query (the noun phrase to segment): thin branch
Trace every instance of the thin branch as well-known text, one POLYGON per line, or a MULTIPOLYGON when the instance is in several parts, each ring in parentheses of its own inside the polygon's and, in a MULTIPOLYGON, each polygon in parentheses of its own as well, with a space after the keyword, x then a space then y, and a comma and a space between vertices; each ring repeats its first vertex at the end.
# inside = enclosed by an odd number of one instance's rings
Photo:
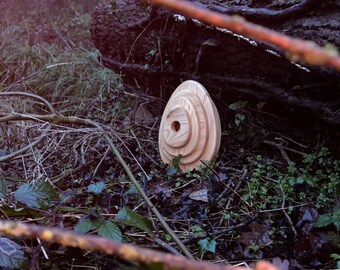
POLYGON ((297 230, 296 230, 292 221, 290 217, 285 209, 286 195, 283 188, 281 183, 280 182, 279 186, 283 197, 282 202, 281 208, 287 220, 290 225, 295 237, 298 235, 297 230))
POLYGON ((92 120, 69 116, 67 117, 62 115, 50 114, 44 115, 30 114, 26 114, 13 113, 5 115, 0 113, 0 122, 5 121, 19 121, 28 120, 45 121, 50 122, 53 124, 75 124, 95 127, 98 131, 102 133, 106 141, 109 145, 127 174, 129 178, 134 185, 141 196, 145 201, 147 205, 155 215, 163 227, 168 233, 188 258, 192 259, 194 258, 186 247, 169 226, 160 213, 150 200, 138 182, 133 175, 129 167, 124 160, 110 138, 102 127, 97 123, 92 120))
POLYGON ((35 94, 24 92, 2 92, 1 91, 0 96, 23 96, 28 97, 39 100, 40 101, 49 109, 50 113, 55 113, 55 110, 49 102, 45 99, 40 96, 39 96, 35 94))
MULTIPOLYGON (((50 243, 58 243, 67 246, 75 247, 88 250, 95 250, 103 252, 107 254, 114 255, 122 259, 130 261, 135 261, 147 264, 164 264, 166 269, 181 269, 194 270, 198 269, 205 270, 231 270, 231 267, 215 264, 215 265, 193 260, 190 260, 181 256, 177 256, 134 246, 133 245, 125 244, 96 236, 79 234, 73 231, 63 229, 51 228, 41 226, 18 223, 7 221, 0 221, 0 234, 17 237, 23 237, 31 239, 39 238, 50 243)), ((238 267, 233 267, 232 270, 243 270, 246 268, 238 267)))
POLYGON ((175 0, 149 0, 149 2, 158 5, 163 6, 180 13, 187 17, 194 18, 202 22, 231 30, 242 35, 275 45, 285 50, 290 53, 290 57, 292 61, 302 60, 307 63, 314 65, 323 65, 332 67, 340 71, 340 57, 328 52, 320 47, 315 43, 310 41, 306 41, 296 38, 292 38, 283 34, 280 34, 273 30, 267 28, 247 21, 238 15, 230 16, 218 13, 191 3, 187 1, 175 0))
MULTIPOLYGON (((48 129, 44 131, 44 133, 35 140, 24 147, 16 151, 4 156, 0 156, 0 162, 4 162, 12 159, 22 154, 23 154, 29 150, 32 149, 41 142, 46 137, 49 130, 49 127, 48 129)), ((2 122, 1 120, 0 118, 0 122, 2 122)))

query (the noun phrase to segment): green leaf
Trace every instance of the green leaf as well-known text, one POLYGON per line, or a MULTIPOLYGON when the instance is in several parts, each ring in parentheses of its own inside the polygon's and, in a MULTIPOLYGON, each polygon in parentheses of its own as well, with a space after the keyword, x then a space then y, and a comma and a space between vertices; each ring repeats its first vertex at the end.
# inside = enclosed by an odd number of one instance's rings
POLYGON ((23 251, 20 246, 11 240, 7 238, 3 237, 0 237, 0 266, 2 267, 14 269, 27 269, 27 259, 24 252, 23 251))
POLYGON ((124 196, 134 195, 139 194, 136 188, 132 183, 129 188, 124 194, 124 196))
POLYGON ((340 227, 340 209, 338 208, 334 208, 331 213, 328 213, 320 215, 314 224, 315 227, 323 227, 327 226, 331 224, 334 224, 337 228, 338 230, 340 227))
POLYGON ((237 110, 245 107, 247 103, 247 101, 243 101, 241 100, 235 103, 230 104, 228 107, 230 109, 235 111, 237 110))
POLYGON ((227 220, 231 218, 231 215, 229 214, 225 214, 224 217, 225 220, 227 220))
POLYGON ((100 221, 96 220, 89 220, 83 219, 85 220, 81 220, 75 225, 74 230, 79 233, 86 233, 93 230, 97 229, 100 225, 100 221))
POLYGON ((118 226, 111 221, 103 221, 98 229, 98 235, 109 239, 121 242, 122 240, 122 234, 118 226))
MULTIPOLYGON (((172 166, 169 166, 166 173, 167 173, 168 176, 174 176, 178 173, 178 169, 172 166)), ((179 167, 179 164, 178 165, 179 167)))
POLYGON ((59 196, 57 192, 53 188, 51 184, 47 182, 41 182, 37 183, 32 183, 28 184, 28 183, 23 184, 15 191, 14 195, 16 200, 30 207, 41 208, 47 208, 53 200, 58 200, 59 196))
POLYGON ((190 231, 195 235, 200 235, 198 234, 204 233, 204 229, 200 226, 198 225, 194 225, 190 227, 190 231))
POLYGON ((325 227, 331 224, 332 222, 332 218, 331 214, 323 214, 321 215, 320 215, 314 224, 315 227, 325 227))
POLYGON ((115 218, 115 221, 119 222, 125 225, 138 228, 150 234, 151 235, 153 235, 153 227, 151 221, 147 218, 137 213, 136 213, 130 209, 126 208, 122 208, 117 214, 115 218))
POLYGON ((203 239, 198 242, 199 246, 200 255, 201 254, 205 253, 203 252, 208 252, 215 253, 216 251, 216 242, 213 238, 213 240, 208 239, 210 238, 207 238, 203 239))
POLYGON ((181 158, 182 160, 182 155, 180 154, 177 156, 173 157, 172 161, 172 165, 175 169, 180 170, 180 164, 182 164, 181 158))
POLYGON ((65 206, 60 206, 55 208, 55 212, 73 213, 77 213, 90 214, 91 212, 91 210, 89 209, 80 208, 65 206))
POLYGON ((331 258, 336 260, 340 260, 340 255, 336 253, 332 253, 330 256, 331 258))
POLYGON ((241 114, 240 115, 239 113, 235 115, 235 123, 238 127, 245 119, 245 115, 241 114))
POLYGON ((9 207, 8 205, 4 205, 0 207, 0 210, 4 213, 9 217, 27 216, 31 217, 36 217, 41 216, 41 213, 36 211, 37 210, 26 208, 17 208, 17 209, 9 207))
POLYGON ((305 183, 303 182, 305 181, 303 176, 300 176, 296 179, 296 183, 299 184, 305 183))
POLYGON ((96 182, 98 183, 90 184, 88 187, 87 192, 97 194, 95 195, 99 195, 105 188, 105 183, 103 182, 96 182))
POLYGON ((0 174, 0 198, 4 198, 6 196, 7 190, 7 185, 5 180, 0 174))

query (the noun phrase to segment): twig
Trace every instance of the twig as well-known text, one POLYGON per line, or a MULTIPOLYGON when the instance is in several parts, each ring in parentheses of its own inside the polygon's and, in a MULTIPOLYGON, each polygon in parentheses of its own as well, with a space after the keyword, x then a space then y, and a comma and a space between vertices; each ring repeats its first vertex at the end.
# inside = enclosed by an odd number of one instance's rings
MULTIPOLYGON (((10 155, 1 156, 0 158, 0 162, 2 162, 7 161, 16 157, 26 152, 31 149, 37 145, 46 137, 48 132, 50 129, 50 127, 48 127, 41 136, 26 146, 16 151, 9 154, 10 155)), ((0 96, 22 96, 32 98, 41 101, 48 109, 51 113, 55 113, 55 111, 51 104, 45 99, 37 95, 29 93, 23 92, 2 92, 1 91, 0 96)), ((0 120, 0 122, 4 122, 2 121, 0 120)))
POLYGON ((103 162, 108 153, 110 149, 110 147, 108 147, 101 159, 97 165, 94 171, 93 172, 92 177, 94 178, 100 166, 103 162))
POLYGON ((102 127, 97 123, 92 120, 69 116, 67 117, 62 115, 50 114, 44 115, 11 113, 7 115, 0 115, 0 121, 10 121, 33 120, 47 121, 54 124, 58 124, 62 123, 67 124, 78 124, 86 126, 90 126, 95 127, 98 131, 102 133, 106 141, 109 145, 127 174, 129 178, 145 201, 148 206, 155 215, 163 227, 177 244, 183 252, 188 258, 193 259, 193 257, 189 251, 182 242, 173 231, 166 222, 163 217, 147 196, 144 191, 135 178, 132 173, 130 169, 122 157, 110 138, 102 127))
MULTIPOLYGON (((24 77, 20 75, 8 65, 3 61, 0 58, 0 62, 8 69, 18 78, 22 79, 24 77)), ((24 81, 25 86, 27 86, 33 93, 34 89, 28 84, 27 85, 24 81)), ((29 39, 30 38, 26 39, 29 40, 29 39)))
POLYGON ((28 97, 39 100, 40 101, 49 109, 50 113, 55 113, 55 110, 49 102, 45 99, 40 96, 39 96, 35 94, 23 92, 2 92, 1 91, 0 96, 23 96, 28 97))
POLYGON ((297 236, 297 232, 292 221, 290 217, 286 211, 285 209, 286 195, 283 188, 281 184, 279 184, 280 189, 282 193, 283 198, 281 207, 284 214, 287 220, 291 227, 295 237, 297 236))
MULTIPOLYGON (((193 257, 189 251, 182 242, 173 231, 166 222, 163 217, 147 196, 142 188, 139 184, 138 182, 133 175, 130 169, 121 156, 118 150, 112 142, 108 135, 104 133, 104 137, 118 159, 120 163, 123 167, 130 179, 135 186, 137 190, 145 201, 148 206, 155 215, 163 227, 177 244, 183 252, 188 258, 193 259, 193 257)), ((103 131, 103 130, 97 123, 93 122, 93 123, 98 129, 103 131)))
POLYGON ((92 159, 91 161, 76 168, 71 170, 66 171, 68 172, 63 172, 63 173, 57 176, 50 179, 53 184, 55 184, 68 177, 82 170, 87 167, 88 168, 90 164, 94 163, 94 161, 92 159))
MULTIPOLYGON (((33 148, 37 145, 42 142, 42 141, 48 134, 49 128, 46 130, 45 130, 43 134, 35 140, 24 147, 18 150, 7 155, 3 156, 0 157, 0 162, 4 162, 12 159, 24 153, 33 148)), ((0 122, 2 122, 1 119, 0 117, 0 122)))
POLYGON ((180 13, 188 17, 197 19, 205 23, 211 24, 219 27, 226 28, 234 32, 236 32, 242 35, 275 45, 285 50, 291 54, 290 58, 294 61, 301 60, 309 64, 330 66, 340 71, 340 57, 330 53, 320 47, 316 43, 309 41, 305 41, 301 39, 292 38, 283 34, 280 34, 275 31, 247 21, 238 15, 230 16, 218 13, 191 3, 192 2, 177 0, 149 0, 149 2, 158 5, 163 6, 180 13))
MULTIPOLYGON (((125 260, 130 260, 148 264, 160 263, 165 265, 165 269, 181 269, 194 270, 198 269, 205 270, 230 270, 230 267, 219 265, 215 265, 193 260, 190 260, 184 257, 164 253, 117 242, 96 236, 79 234, 73 231, 59 229, 13 222, 7 221, 0 221, 0 234, 18 237, 23 237, 32 239, 39 238, 42 240, 52 243, 58 243, 67 246, 77 247, 82 249, 102 251, 108 254, 117 256, 125 260)), ((245 268, 232 268, 235 270, 242 270, 245 268)))
POLYGON ((281 153, 281 154, 288 164, 289 165, 293 164, 292 163, 292 162, 288 156, 286 152, 281 144, 279 144, 266 140, 265 139, 264 143, 269 145, 274 146, 277 148, 278 148, 281 153))
POLYGON ((155 237, 154 239, 153 237, 153 241, 159 245, 161 247, 171 253, 177 256, 184 256, 180 253, 174 248, 165 242, 160 239, 155 237))

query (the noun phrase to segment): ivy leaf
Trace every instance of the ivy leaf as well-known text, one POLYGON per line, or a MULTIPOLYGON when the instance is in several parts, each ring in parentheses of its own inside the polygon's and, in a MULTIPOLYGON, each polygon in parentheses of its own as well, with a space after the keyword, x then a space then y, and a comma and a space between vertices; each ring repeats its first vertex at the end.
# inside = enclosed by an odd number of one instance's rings
POLYGON ((98 229, 98 235, 112 240, 121 242, 122 240, 122 234, 118 226, 111 221, 103 221, 98 229))
POLYGON ((53 188, 51 184, 47 182, 40 182, 38 183, 32 183, 28 184, 28 183, 23 184, 15 191, 14 195, 16 200, 30 207, 41 208, 47 208, 53 200, 59 200, 59 195, 53 188))
POLYGON ((96 220, 90 220, 85 219, 81 220, 75 225, 74 230, 79 233, 86 233, 93 230, 97 229, 100 225, 100 221, 96 220))
POLYGON ((207 238, 203 239, 198 242, 199 246, 200 255, 201 254, 205 253, 203 252, 208 252, 215 253, 216 251, 216 242, 213 238, 213 240, 208 239, 210 238, 207 238))
POLYGON ((241 100, 235 103, 230 104, 228 107, 230 109, 236 111, 236 110, 244 108, 248 102, 247 101, 243 101, 241 100))
POLYGON ((125 225, 133 227, 138 228, 150 234, 151 235, 153 235, 153 227, 151 221, 147 218, 127 208, 122 208, 117 214, 114 220, 125 225))
POLYGON ((0 237, 0 266, 5 268, 18 269, 27 269, 27 259, 24 252, 18 244, 9 239, 4 237, 0 237))
POLYGON ((96 194, 97 195, 101 194, 102 192, 105 188, 105 183, 103 182, 96 182, 98 183, 90 184, 88 187, 87 192, 96 194))

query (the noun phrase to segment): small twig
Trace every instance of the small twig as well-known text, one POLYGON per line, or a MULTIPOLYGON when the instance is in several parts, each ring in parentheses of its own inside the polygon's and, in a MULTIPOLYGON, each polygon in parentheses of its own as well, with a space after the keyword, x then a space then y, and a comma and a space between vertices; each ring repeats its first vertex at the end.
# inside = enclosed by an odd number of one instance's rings
POLYGON ((274 146, 278 149, 279 149, 280 152, 283 158, 287 161, 288 165, 294 164, 293 163, 288 156, 285 150, 284 150, 282 145, 280 144, 269 141, 264 141, 264 143, 270 145, 274 146))
MULTIPOLYGON (((14 70, 8 65, 3 61, 0 59, 0 62, 8 69, 14 74, 15 74, 15 76, 21 79, 24 77, 22 76, 21 76, 14 70)), ((34 89, 28 84, 27 85, 24 81, 24 85, 27 86, 33 93, 34 89)))
POLYGON ((160 239, 155 237, 154 239, 153 237, 153 241, 159 245, 161 247, 171 253, 177 256, 184 256, 180 253, 174 248, 165 242, 160 239))
POLYGON ((282 137, 276 137, 275 139, 277 140, 284 141, 283 138, 284 138, 297 145, 301 147, 302 148, 306 148, 304 149, 309 148, 305 145, 303 145, 303 144, 296 141, 291 138, 288 137, 281 134, 279 135, 282 137))
MULTIPOLYGON (((45 130, 44 133, 35 140, 24 147, 7 155, 3 156, 0 156, 0 162, 4 162, 12 159, 26 152, 31 149, 32 149, 37 145, 42 142, 44 138, 48 135, 49 128, 45 130)), ((2 122, 1 119, 0 117, 0 122, 2 122)))
POLYGON ((110 147, 108 147, 101 159, 100 161, 97 165, 93 172, 92 176, 93 178, 96 174, 100 166, 103 162, 108 153, 110 149, 110 147))
POLYGON ((297 232, 291 219, 287 212, 286 213, 285 207, 286 195, 281 184, 279 184, 280 189, 282 193, 283 198, 281 207, 284 214, 287 220, 291 227, 295 237, 297 236, 297 232))
POLYGON ((92 161, 88 162, 90 163, 84 164, 83 164, 75 169, 71 170, 70 170, 50 179, 53 184, 55 184, 68 177, 82 170, 87 167, 89 167, 90 164, 94 162, 92 161))
POLYGON ((116 136, 121 142, 126 149, 135 161, 144 174, 146 178, 146 179, 150 180, 150 178, 148 174, 146 173, 144 169, 139 162, 135 156, 131 151, 120 137, 116 135, 116 136))
POLYGON ((292 38, 283 34, 280 34, 275 31, 247 21, 238 15, 230 16, 212 11, 187 1, 175 0, 149 0, 149 2, 158 5, 163 6, 180 13, 188 17, 197 19, 205 23, 211 24, 219 27, 226 28, 234 32, 280 47, 290 53, 293 61, 302 60, 309 64, 318 65, 324 65, 332 67, 340 71, 340 57, 330 53, 320 47, 315 43, 310 41, 306 41, 296 38, 292 38))
POLYGON ((144 28, 136 38, 131 46, 131 47, 128 54, 125 62, 122 67, 126 65, 131 55, 133 49, 138 40, 142 35, 149 27, 155 20, 157 18, 154 18, 154 19, 150 21, 148 25, 144 28))
MULTIPOLYGON (((255 219, 257 218, 258 214, 255 214, 255 215, 248 219, 235 225, 235 226, 228 227, 224 229, 214 231, 209 233, 209 236, 213 236, 215 238, 213 239, 217 239, 229 232, 234 231, 240 228, 245 226, 255 219)), ((184 241, 186 244, 195 240, 199 239, 203 239, 207 237, 208 235, 207 233, 200 233, 202 234, 197 234, 184 241)))
POLYGON ((40 96, 39 96, 35 94, 23 92, 2 92, 1 91, 0 96, 23 96, 28 97, 39 100, 40 101, 49 109, 50 113, 55 113, 55 110, 49 102, 45 99, 40 96))
POLYGON ((163 217, 147 196, 144 191, 135 178, 130 169, 115 146, 110 138, 101 126, 97 123, 91 120, 71 116, 67 117, 62 115, 50 114, 46 115, 26 114, 11 113, 7 115, 0 115, 0 121, 13 121, 30 120, 47 121, 56 124, 64 123, 65 124, 78 124, 86 126, 90 126, 95 127, 98 131, 102 133, 106 141, 109 145, 127 174, 129 178, 145 201, 148 206, 155 215, 163 227, 177 244, 183 252, 188 258, 193 259, 193 257, 189 251, 184 245, 182 241, 176 235, 166 222, 163 217))

